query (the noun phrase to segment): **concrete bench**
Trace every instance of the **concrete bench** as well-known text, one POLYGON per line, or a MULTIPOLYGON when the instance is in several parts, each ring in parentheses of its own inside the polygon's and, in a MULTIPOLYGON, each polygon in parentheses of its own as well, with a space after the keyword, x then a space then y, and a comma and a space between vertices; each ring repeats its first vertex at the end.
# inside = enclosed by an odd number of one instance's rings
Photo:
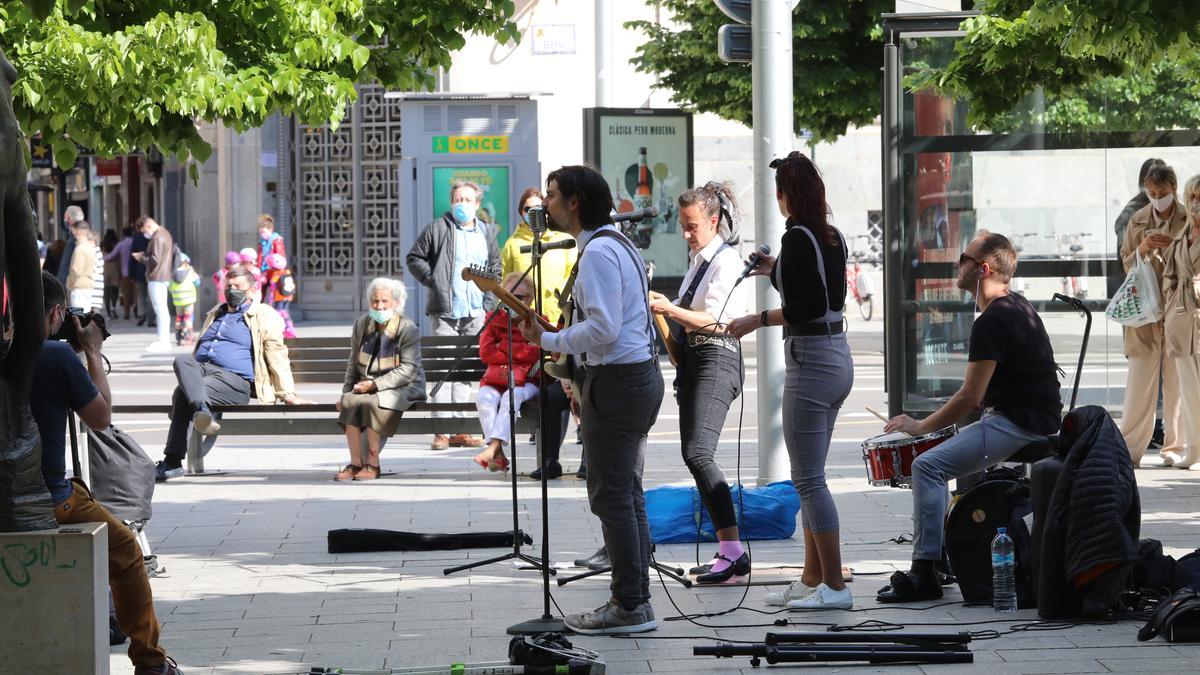
MULTIPOLYGON (((204 458, 222 436, 344 435, 337 423, 337 413, 332 400, 316 404, 286 405, 271 403, 251 403, 243 405, 213 405, 212 410, 220 419, 220 434, 203 436, 190 429, 186 465, 189 474, 204 474, 204 458)), ((342 384, 350 351, 349 338, 304 337, 287 340, 293 376, 302 397, 305 384, 342 384)), ((468 336, 429 336, 422 338, 422 363, 427 382, 431 386, 447 374, 458 356, 466 349, 466 354, 442 387, 449 387, 455 382, 478 383, 486 368, 479 358, 477 341, 468 336)), ((403 416, 396 435, 472 434, 478 435, 482 432, 474 403, 436 403, 429 401, 415 403, 403 416), (467 412, 468 417, 431 417, 434 412, 467 412)), ((128 405, 113 405, 115 415, 170 414, 170 404, 128 405)), ((516 426, 516 433, 533 433, 537 424, 536 400, 523 404, 516 426)))

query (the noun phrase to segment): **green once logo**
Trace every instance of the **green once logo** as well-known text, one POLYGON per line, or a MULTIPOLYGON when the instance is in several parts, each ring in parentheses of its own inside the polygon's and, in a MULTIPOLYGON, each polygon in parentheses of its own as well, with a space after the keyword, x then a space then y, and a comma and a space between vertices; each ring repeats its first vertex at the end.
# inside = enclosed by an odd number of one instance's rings
POLYGON ((449 153, 449 140, 448 136, 434 136, 432 139, 432 153, 449 153))

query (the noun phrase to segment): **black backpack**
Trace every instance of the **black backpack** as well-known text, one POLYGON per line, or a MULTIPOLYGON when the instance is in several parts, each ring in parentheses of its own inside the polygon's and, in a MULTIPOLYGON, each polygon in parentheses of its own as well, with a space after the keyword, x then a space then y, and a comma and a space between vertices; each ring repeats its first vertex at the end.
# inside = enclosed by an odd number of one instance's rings
POLYGON ((1025 518, 1033 512, 1028 487, 1024 482, 1000 478, 991 478, 970 488, 955 501, 947 515, 945 529, 945 549, 952 573, 956 577, 962 596, 967 603, 990 604, 992 599, 991 543, 999 527, 1005 527, 1014 544, 1016 564, 1015 583, 1019 608, 1036 608, 1036 596, 1033 585, 1032 540, 1025 518))

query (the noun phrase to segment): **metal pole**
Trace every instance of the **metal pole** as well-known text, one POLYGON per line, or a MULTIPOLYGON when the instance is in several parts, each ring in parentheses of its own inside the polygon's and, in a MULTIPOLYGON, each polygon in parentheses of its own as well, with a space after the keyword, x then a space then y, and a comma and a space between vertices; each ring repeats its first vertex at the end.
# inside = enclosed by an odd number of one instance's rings
POLYGON ((904 409, 906 348, 905 343, 905 324, 907 320, 899 305, 906 292, 901 272, 905 253, 901 229, 902 218, 900 158, 898 140, 902 130, 900 113, 902 78, 899 44, 895 35, 889 32, 883 52, 884 63, 883 106, 881 125, 883 196, 883 216, 884 322, 885 347, 884 351, 885 379, 889 417, 901 414, 904 409))
MULTIPOLYGON (((793 97, 791 0, 752 0, 752 69, 755 205, 756 237, 758 242, 769 244, 777 253, 786 220, 780 215, 775 195, 774 171, 767 166, 772 158, 784 156, 793 149, 792 101, 793 97)), ((757 349, 758 485, 785 479, 790 475, 789 461, 782 435, 782 398, 784 373, 782 331, 778 326, 756 330, 757 349)), ((779 306, 778 294, 764 281, 757 281, 756 286, 757 306, 761 309, 779 306)))
POLYGON ((611 107, 613 103, 613 96, 611 62, 613 13, 612 8, 612 0, 595 0, 595 68, 596 72, 595 89, 595 107, 611 107))

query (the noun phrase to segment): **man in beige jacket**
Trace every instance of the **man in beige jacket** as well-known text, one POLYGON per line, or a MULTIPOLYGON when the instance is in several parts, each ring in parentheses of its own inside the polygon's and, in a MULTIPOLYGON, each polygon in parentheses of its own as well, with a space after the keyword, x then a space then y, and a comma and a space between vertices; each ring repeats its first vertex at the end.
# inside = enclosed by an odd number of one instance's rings
POLYGON ((94 309, 93 294, 97 256, 99 250, 92 231, 86 221, 79 221, 71 224, 71 233, 76 243, 71 257, 66 285, 69 297, 69 306, 90 310, 94 309))
POLYGON ((208 312, 193 354, 178 356, 173 363, 178 385, 173 393, 171 419, 163 460, 158 462, 157 479, 163 481, 183 475, 182 463, 186 453, 189 421, 201 434, 215 434, 220 428, 211 410, 210 405, 238 405, 247 403, 252 396, 263 403, 303 404, 312 402, 296 396, 287 349, 283 338, 284 320, 274 309, 258 302, 259 288, 248 270, 238 269, 227 277, 224 302, 208 312))

